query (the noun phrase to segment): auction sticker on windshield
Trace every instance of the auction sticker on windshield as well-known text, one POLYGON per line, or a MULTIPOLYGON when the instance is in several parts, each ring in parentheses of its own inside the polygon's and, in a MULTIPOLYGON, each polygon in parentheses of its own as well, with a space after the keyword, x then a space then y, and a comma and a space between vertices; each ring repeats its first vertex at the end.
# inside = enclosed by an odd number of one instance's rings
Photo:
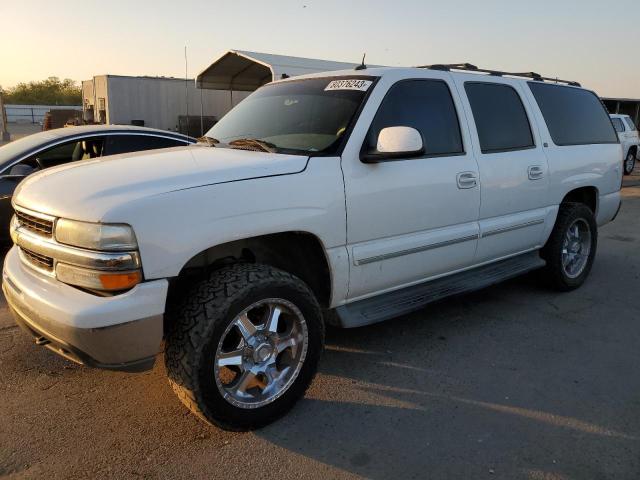
POLYGON ((331 81, 325 89, 325 91, 344 90, 348 90, 367 91, 373 82, 369 80, 355 79, 343 79, 331 81))

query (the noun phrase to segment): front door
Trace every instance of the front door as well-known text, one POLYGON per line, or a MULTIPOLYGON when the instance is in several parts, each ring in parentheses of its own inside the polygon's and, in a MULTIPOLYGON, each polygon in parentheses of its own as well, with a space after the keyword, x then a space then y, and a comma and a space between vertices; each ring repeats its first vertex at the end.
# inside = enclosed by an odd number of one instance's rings
MULTIPOLYGON (((347 216, 347 239, 351 265, 348 299, 356 299, 413 284, 469 266, 473 260, 477 243, 480 194, 477 165, 469 146, 467 129, 461 127, 460 118, 464 118, 459 100, 451 84, 449 75, 443 72, 429 72, 442 78, 403 79, 390 86, 376 112, 368 112, 373 119, 364 141, 363 150, 375 150, 379 131, 385 127, 402 126, 413 127, 421 133, 425 147, 425 154, 417 158, 398 159, 372 164, 362 163, 357 152, 345 150, 343 157, 347 216)), ((384 92, 385 84, 381 82, 375 90, 384 92)), ((360 122, 367 121, 364 111, 360 122)))

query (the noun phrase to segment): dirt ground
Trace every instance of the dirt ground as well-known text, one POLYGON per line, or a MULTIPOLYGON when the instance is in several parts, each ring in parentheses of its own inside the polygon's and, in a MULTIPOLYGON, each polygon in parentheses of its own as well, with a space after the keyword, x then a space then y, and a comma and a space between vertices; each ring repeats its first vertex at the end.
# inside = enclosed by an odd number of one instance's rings
POLYGON ((640 175, 626 182, 623 207, 617 221, 601 229, 597 258, 588 282, 577 291, 560 295, 541 286, 533 275, 435 305, 417 313, 378 325, 346 331, 330 329, 319 373, 305 399, 284 419, 262 430, 243 434, 225 432, 201 423, 181 406, 166 382, 161 357, 152 372, 141 374, 106 372, 76 366, 35 345, 29 337, 12 324, 4 303, 0 303, 0 475, 9 478, 310 478, 527 479, 531 480, 640 479, 640 222, 640 175))
MULTIPOLYGON (((12 141, 38 132, 42 131, 42 126, 37 124, 17 123, 9 123, 8 128, 12 141)), ((9 142, 4 142, 0 141, 0 146, 1 146, 9 142)))

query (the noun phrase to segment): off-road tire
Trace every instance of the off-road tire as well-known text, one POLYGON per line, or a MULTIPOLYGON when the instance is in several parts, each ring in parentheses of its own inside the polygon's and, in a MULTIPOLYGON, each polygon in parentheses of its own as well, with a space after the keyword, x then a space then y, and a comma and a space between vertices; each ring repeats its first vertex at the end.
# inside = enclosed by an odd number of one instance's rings
POLYGON ((593 213, 586 205, 579 203, 565 203, 561 206, 551 235, 541 252, 542 258, 546 260, 547 264, 541 272, 541 276, 546 285, 561 291, 570 291, 581 286, 589 274, 593 264, 597 248, 597 225, 593 213), (562 266, 562 257, 563 243, 568 228, 579 218, 584 219, 589 225, 591 237, 591 247, 586 265, 580 275, 574 278, 567 276, 562 266))
POLYGON ((252 264, 236 264, 210 273, 184 290, 180 296, 168 306, 169 324, 166 338, 165 361, 169 382, 182 403, 203 420, 227 430, 244 431, 259 428, 272 422, 287 413, 304 394, 316 372, 324 341, 324 327, 320 308, 314 295, 304 282, 288 273, 266 265, 252 264), (249 409, 236 407, 224 399, 217 388, 213 371, 215 354, 218 343, 229 323, 241 312, 251 304, 264 298, 282 298, 294 304, 303 314, 308 330, 308 348, 306 357, 297 378, 284 394, 274 401, 262 407, 249 409))
POLYGON ((631 175, 634 170, 636 161, 636 157, 634 152, 631 149, 627 154, 623 163, 623 170, 625 175, 631 175), (631 166, 629 168, 628 165, 630 162, 631 166))

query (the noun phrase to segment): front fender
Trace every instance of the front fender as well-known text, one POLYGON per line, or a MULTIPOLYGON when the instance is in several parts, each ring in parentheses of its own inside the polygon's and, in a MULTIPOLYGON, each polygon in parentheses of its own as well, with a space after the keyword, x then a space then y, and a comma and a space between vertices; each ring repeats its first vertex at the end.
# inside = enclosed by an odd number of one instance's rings
POLYGON ((132 225, 138 240, 145 279, 176 277, 189 260, 199 253, 212 247, 233 241, 274 233, 302 231, 315 235, 328 250, 346 244, 346 221, 344 191, 339 158, 312 158, 306 171, 295 174, 253 179, 175 191, 154 196, 123 205, 109 212, 106 221, 123 222, 132 225))

